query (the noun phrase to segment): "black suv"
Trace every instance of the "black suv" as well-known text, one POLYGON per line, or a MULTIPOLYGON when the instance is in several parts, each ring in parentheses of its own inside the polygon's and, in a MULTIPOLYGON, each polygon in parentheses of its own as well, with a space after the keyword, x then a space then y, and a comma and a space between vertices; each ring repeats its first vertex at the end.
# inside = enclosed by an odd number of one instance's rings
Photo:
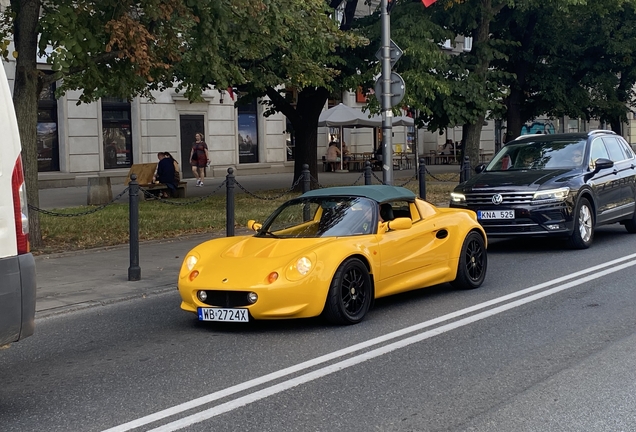
POLYGON ((475 211, 480 222, 490 237, 532 236, 558 236, 567 237, 572 247, 587 248, 592 243, 595 227, 603 224, 622 223, 629 233, 636 233, 636 158, 631 148, 623 138, 611 131, 596 130, 588 133, 578 133, 522 136, 506 144, 487 165, 480 165, 475 170, 479 173, 467 181, 458 185, 451 194, 450 207, 467 208, 475 211))

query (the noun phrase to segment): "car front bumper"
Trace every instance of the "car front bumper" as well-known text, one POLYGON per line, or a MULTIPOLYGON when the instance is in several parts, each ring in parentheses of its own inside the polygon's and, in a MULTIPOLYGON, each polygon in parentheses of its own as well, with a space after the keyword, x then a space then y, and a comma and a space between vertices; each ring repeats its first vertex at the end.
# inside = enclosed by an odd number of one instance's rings
POLYGON ((499 206, 491 205, 467 206, 451 203, 449 207, 469 209, 476 212, 483 211, 506 210, 514 210, 515 219, 477 219, 489 237, 539 236, 551 236, 564 237, 572 234, 574 227, 573 211, 569 204, 563 202, 558 204, 538 205, 527 204, 521 205, 505 205, 499 206))

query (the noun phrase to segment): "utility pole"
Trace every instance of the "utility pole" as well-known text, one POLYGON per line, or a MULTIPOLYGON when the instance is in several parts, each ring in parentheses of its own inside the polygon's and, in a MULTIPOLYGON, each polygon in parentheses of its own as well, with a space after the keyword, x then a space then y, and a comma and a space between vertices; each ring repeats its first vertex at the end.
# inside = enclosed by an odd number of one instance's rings
POLYGON ((392 120, 393 116, 391 100, 391 77, 390 16, 388 12, 388 0, 381 0, 381 48, 382 52, 381 71, 382 89, 381 102, 382 124, 382 157, 383 183, 389 185, 393 185, 393 160, 392 137, 392 120))

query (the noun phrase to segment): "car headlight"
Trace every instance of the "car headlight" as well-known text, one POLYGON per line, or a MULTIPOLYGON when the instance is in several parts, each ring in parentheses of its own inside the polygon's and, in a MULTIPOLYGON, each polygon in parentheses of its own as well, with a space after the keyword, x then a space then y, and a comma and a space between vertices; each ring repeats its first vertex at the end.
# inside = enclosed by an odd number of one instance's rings
POLYGON ((296 269, 298 273, 304 276, 305 275, 310 271, 312 267, 312 263, 310 259, 306 257, 301 257, 296 263, 296 269))
POLYGON ((189 272, 190 271, 191 271, 197 263, 199 258, 193 255, 189 255, 185 260, 185 264, 189 272))
POLYGON ((554 202, 560 202, 565 200, 569 194, 571 188, 565 187, 563 188, 555 189, 539 191, 535 192, 533 198, 533 204, 542 204, 554 202))
POLYGON ((466 198, 464 194, 463 193, 451 192, 450 196, 451 198, 451 202, 460 204, 466 202, 466 198))

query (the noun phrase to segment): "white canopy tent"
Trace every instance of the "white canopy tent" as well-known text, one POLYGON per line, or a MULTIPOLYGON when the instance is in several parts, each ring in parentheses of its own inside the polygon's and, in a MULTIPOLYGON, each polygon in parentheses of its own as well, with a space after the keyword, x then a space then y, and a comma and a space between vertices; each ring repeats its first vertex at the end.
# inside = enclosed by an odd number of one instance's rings
MULTIPOLYGON (((338 105, 322 112, 319 118, 318 127, 340 127, 340 132, 339 136, 343 137, 342 128, 361 127, 382 127, 382 116, 377 114, 370 117, 365 113, 358 109, 339 103, 338 105)), ((414 126, 414 119, 406 116, 393 116, 392 126, 414 126)), ((343 158, 341 154, 340 162, 342 171, 343 162, 343 158)))
MULTIPOLYGON (((382 116, 377 114, 370 117, 365 113, 358 109, 350 107, 341 103, 336 106, 322 112, 319 118, 318 127, 382 127, 382 116)), ((394 116, 392 126, 414 126, 414 119, 406 116, 394 116)))

